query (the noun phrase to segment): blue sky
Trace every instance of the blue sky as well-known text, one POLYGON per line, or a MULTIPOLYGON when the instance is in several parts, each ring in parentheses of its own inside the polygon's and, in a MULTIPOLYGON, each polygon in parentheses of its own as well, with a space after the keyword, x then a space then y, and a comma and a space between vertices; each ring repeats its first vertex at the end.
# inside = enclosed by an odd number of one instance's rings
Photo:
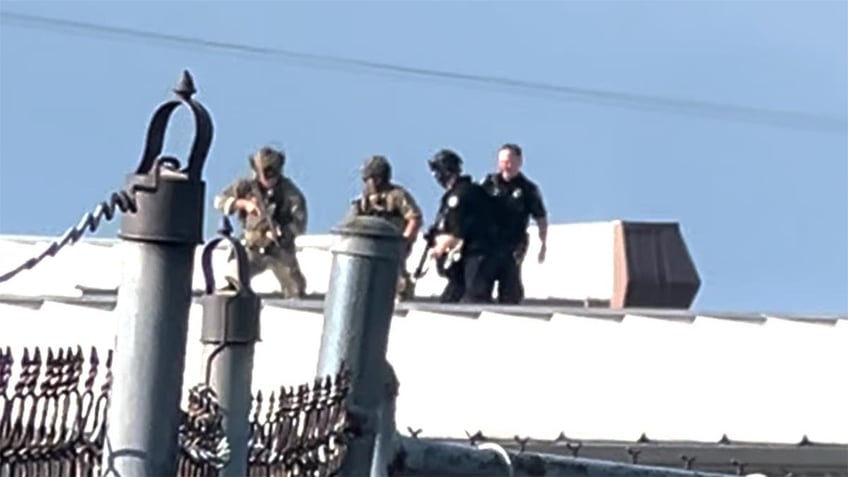
MULTIPOLYGON (((526 173, 542 186, 553 222, 616 220, 678 220, 705 284, 694 307, 702 309, 814 312, 848 312, 848 5, 845 1, 517 2, 168 2, 1 2, 1 10, 266 47, 586 88, 808 113, 835 118, 842 131, 822 131, 572 101, 568 97, 443 80, 413 78, 358 70, 321 68, 276 58, 53 30, 21 28, 18 23, 0 22, 0 233, 59 235, 117 186, 137 164, 149 118, 185 67, 195 76, 200 98, 214 115, 216 136, 205 170, 209 197, 245 169, 247 154, 267 141, 283 146, 289 156, 288 173, 303 186, 311 206, 309 233, 326 232, 340 219, 350 198, 358 192, 357 168, 365 155, 383 152, 394 162, 396 180, 410 188, 431 218, 440 192, 424 163, 437 148, 452 147, 464 156, 468 171, 478 177, 493 167, 496 148, 505 141, 519 142, 526 151, 526 173)), ((168 149, 184 158, 191 130, 184 114, 177 114, 168 149)), ((99 236, 115 235, 117 221, 104 227, 99 236)), ((208 208, 208 232, 213 232, 217 216, 208 208)))

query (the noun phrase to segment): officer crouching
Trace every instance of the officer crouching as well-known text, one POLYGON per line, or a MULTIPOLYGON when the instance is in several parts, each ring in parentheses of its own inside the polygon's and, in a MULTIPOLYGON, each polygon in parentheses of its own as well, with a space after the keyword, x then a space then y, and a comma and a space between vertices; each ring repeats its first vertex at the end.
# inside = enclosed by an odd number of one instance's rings
POLYGON ((440 302, 469 302, 480 303, 491 302, 495 273, 498 267, 498 239, 493 204, 483 187, 473 182, 470 176, 462 174, 462 159, 453 151, 445 149, 436 153, 428 164, 436 181, 445 189, 437 215, 431 253, 443 270, 448 282, 440 298, 440 302))
POLYGON ((385 219, 392 223, 402 231, 402 235, 406 242, 405 254, 401 262, 401 268, 396 291, 397 300, 408 300, 414 297, 414 285, 406 266, 407 260, 417 236, 422 220, 422 213, 417 203, 411 193, 401 186, 391 182, 391 166, 386 156, 374 155, 364 161, 361 169, 363 185, 363 192, 359 197, 351 201, 351 206, 348 213, 353 216, 364 215, 377 216, 385 219))
POLYGON ((283 175, 285 156, 283 152, 264 146, 248 159, 253 173, 251 177, 238 179, 214 198, 214 206, 227 215, 236 214, 243 230, 242 240, 247 254, 250 278, 270 268, 279 282, 283 296, 287 298, 299 298, 305 295, 306 281, 297 261, 295 242, 296 237, 304 233, 307 225, 307 205, 304 195, 291 179, 283 175))

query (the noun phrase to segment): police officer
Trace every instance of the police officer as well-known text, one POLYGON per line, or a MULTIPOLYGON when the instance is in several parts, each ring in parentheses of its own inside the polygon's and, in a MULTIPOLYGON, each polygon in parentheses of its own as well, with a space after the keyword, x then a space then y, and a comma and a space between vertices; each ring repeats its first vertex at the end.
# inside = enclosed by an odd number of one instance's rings
POLYGON ((498 171, 487 175, 480 183, 496 201, 500 226, 501 239, 511 252, 512 258, 506 270, 498 276, 498 291, 499 301, 507 303, 517 303, 524 298, 524 289, 521 277, 521 267, 529 246, 529 236, 527 232, 530 216, 536 222, 541 245, 537 257, 539 264, 545 261, 548 222, 545 204, 538 186, 521 172, 523 161, 521 146, 508 142, 498 150, 497 161, 498 171))
POLYGON ((414 284, 406 267, 406 262, 416 239, 422 220, 422 213, 417 203, 411 194, 404 188, 391 182, 391 166, 386 157, 379 155, 374 155, 365 160, 362 166, 362 180, 364 185, 362 194, 351 202, 349 215, 365 215, 378 216, 386 219, 399 228, 406 242, 405 254, 401 262, 401 268, 396 291, 397 300, 408 300, 414 296, 414 284))
POLYGON ((266 146, 261 148, 248 159, 253 173, 251 177, 239 178, 214 198, 214 206, 227 215, 236 214, 243 230, 243 242, 248 257, 249 274, 251 278, 267 269, 271 270, 279 282, 283 296, 287 298, 304 297, 306 281, 298 263, 295 246, 295 238, 305 232, 308 218, 306 200, 302 192, 291 179, 282 174, 286 157, 282 151, 266 146))
POLYGON ((441 302, 490 302, 492 298, 494 265, 492 252, 497 246, 497 232, 492 202, 483 188, 472 181, 470 176, 462 174, 462 159, 453 151, 444 149, 437 152, 428 164, 436 180, 446 191, 441 198, 435 226, 435 235, 431 253, 434 258, 448 266, 445 276, 449 280, 440 298, 441 302))

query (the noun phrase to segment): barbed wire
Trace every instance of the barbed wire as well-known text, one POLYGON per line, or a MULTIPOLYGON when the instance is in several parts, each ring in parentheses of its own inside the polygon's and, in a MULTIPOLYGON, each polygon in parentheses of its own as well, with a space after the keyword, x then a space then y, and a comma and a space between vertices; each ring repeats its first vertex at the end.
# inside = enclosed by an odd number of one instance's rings
POLYGON ((185 413, 183 421, 179 429, 179 443, 184 455, 197 464, 210 466, 218 470, 222 468, 230 461, 230 449, 223 426, 223 412, 218 400, 218 396, 213 389, 204 383, 199 383, 188 390, 188 408, 185 413))
POLYGON ((153 169, 153 179, 150 185, 138 183, 133 184, 128 190, 121 189, 112 193, 109 199, 98 204, 91 212, 84 214, 76 226, 71 227, 58 239, 52 242, 40 253, 25 261, 15 268, 5 273, 0 276, 0 283, 6 282, 25 270, 30 270, 48 257, 53 257, 67 246, 75 244, 87 233, 97 231, 103 221, 112 221, 119 213, 137 213, 136 195, 140 192, 155 192, 158 188, 160 176, 163 170, 174 170, 179 167, 179 163, 175 158, 163 157, 158 159, 153 169))
MULTIPOLYGON (((45 354, 41 348, 25 348, 18 363, 9 346, 0 350, 0 477, 27 475, 49 475, 59 477, 95 477, 100 474, 107 423, 107 410, 112 384, 112 350, 108 351, 105 367, 101 365, 97 349, 93 347, 86 357, 81 348, 49 348, 45 354)), ((347 418, 344 401, 350 390, 350 372, 344 372, 295 387, 281 387, 266 400, 260 392, 255 396, 251 415, 248 455, 249 474, 269 477, 334 476, 345 453, 349 434, 355 432, 347 418)), ((178 435, 179 448, 178 477, 214 477, 229 461, 231 451, 223 426, 223 412, 215 391, 203 382, 188 389, 188 404, 183 413, 178 435)))
MULTIPOLYGON (((749 472, 760 472, 772 476, 789 477, 801 475, 818 477, 831 476, 848 477, 848 470, 845 466, 844 457, 848 448, 845 444, 824 444, 811 441, 806 435, 796 444, 757 443, 730 439, 725 433, 718 441, 711 442, 674 440, 670 441, 651 439, 644 432, 634 441, 624 441, 572 438, 562 432, 553 439, 547 438, 532 439, 515 435, 511 439, 487 436, 482 430, 471 432, 465 430, 465 442, 472 447, 479 449, 488 449, 500 455, 501 461, 515 469, 524 464, 520 459, 524 455, 531 457, 543 455, 550 457, 566 456, 574 458, 619 462, 625 462, 631 465, 647 465, 671 468, 677 467, 687 470, 705 470, 745 475, 749 472), (816 448, 823 453, 816 455, 807 453, 816 448), (794 455, 803 456, 803 462, 796 462, 794 455), (816 459, 817 463, 813 465, 807 463, 816 459), (509 460, 504 459, 502 452, 506 453, 509 460)), ((409 439, 440 442, 458 443, 463 440, 445 437, 440 432, 439 437, 423 437, 421 428, 407 427, 409 439)))

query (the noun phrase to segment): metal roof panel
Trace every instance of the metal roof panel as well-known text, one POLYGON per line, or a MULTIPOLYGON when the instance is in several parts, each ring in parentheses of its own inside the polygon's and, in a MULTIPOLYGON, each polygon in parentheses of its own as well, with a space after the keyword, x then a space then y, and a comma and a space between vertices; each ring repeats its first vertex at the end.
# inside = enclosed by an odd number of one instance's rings
MULTIPOLYGON (((816 326, 784 320, 768 320, 765 325, 700 317, 691 323, 630 316, 621 322, 556 313, 549 321, 483 311, 477 319, 464 319, 431 309, 415 310, 393 320, 388 353, 401 382, 397 414, 399 428, 423 428, 425 435, 459 438, 479 430, 496 437, 522 436, 549 438, 563 432, 576 438, 633 440, 643 433, 655 439, 717 441, 724 434, 749 441, 798 442, 805 433, 814 441, 848 442, 848 411, 843 404, 845 359, 839 357, 846 326, 816 326)), ((313 302, 310 310, 266 305, 262 311, 262 340, 257 346, 253 389, 267 391, 312 380, 316 367, 322 324, 322 310, 313 302)), ((113 344, 115 312, 47 300, 39 310, 7 305, 0 307, 4 345, 96 346, 103 351, 113 344)), ((191 309, 186 384, 203 379, 199 327, 203 309, 196 303, 191 309)))

